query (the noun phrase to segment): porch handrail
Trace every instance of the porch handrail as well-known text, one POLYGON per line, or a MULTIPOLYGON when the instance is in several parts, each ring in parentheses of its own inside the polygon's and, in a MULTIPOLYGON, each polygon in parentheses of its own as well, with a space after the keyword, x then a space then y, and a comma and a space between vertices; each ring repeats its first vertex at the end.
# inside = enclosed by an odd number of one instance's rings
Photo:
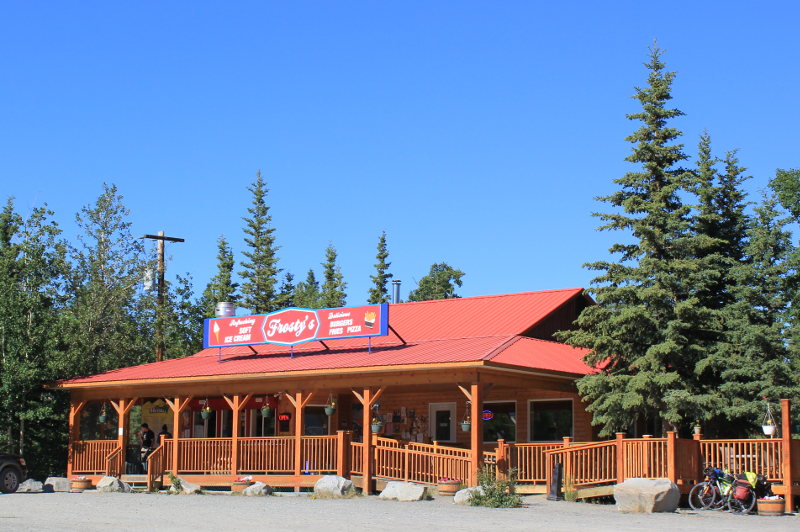
POLYGON ((699 440, 701 459, 705 465, 736 472, 750 471, 766 475, 771 482, 783 482, 783 472, 782 467, 783 455, 780 438, 775 439, 725 439, 699 440))
POLYGON ((122 471, 122 452, 124 448, 123 446, 117 446, 106 458, 106 465, 105 472, 106 476, 119 477, 122 471))
POLYGON ((152 491, 154 488, 158 479, 162 478, 165 470, 164 463, 164 454, 165 446, 163 441, 147 458, 147 469, 146 473, 147 477, 147 491, 152 491))

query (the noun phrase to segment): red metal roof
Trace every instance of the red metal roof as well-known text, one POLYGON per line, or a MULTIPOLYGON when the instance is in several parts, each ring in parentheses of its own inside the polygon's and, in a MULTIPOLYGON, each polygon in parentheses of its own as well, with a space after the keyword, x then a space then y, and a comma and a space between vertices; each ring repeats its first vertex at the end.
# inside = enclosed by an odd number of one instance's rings
POLYGON ((61 384, 79 385, 99 382, 226 375, 232 375, 387 366, 488 361, 525 368, 581 375, 589 373, 589 369, 580 359, 586 351, 557 343, 518 336, 581 292, 581 288, 396 304, 389 307, 389 322, 398 334, 372 339, 372 351, 368 352, 368 341, 364 338, 325 341, 327 350, 317 341, 295 347, 293 353, 287 346, 267 345, 222 348, 221 355, 217 348, 206 349, 188 357, 119 369, 92 376, 61 381, 61 384))

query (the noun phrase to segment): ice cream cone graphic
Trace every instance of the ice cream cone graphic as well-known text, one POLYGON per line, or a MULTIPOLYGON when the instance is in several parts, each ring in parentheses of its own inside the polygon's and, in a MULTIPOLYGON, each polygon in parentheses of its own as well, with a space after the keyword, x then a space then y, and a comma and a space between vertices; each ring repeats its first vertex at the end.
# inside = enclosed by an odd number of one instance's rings
POLYGON ((219 344, 219 334, 220 328, 217 322, 214 322, 213 327, 213 332, 215 336, 216 342, 216 344, 219 344))

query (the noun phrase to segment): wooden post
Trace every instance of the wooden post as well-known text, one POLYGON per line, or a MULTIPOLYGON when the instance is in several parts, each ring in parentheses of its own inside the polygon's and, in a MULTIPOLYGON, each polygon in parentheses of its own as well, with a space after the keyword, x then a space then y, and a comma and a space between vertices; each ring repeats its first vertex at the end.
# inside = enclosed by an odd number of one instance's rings
POLYGON ((86 401, 77 401, 73 400, 70 403, 69 422, 68 447, 67 478, 71 478, 73 470, 74 456, 74 447, 76 442, 80 440, 80 412, 86 404, 86 401))
POLYGON ((789 399, 781 399, 781 409, 782 413, 781 430, 781 446, 782 454, 783 484, 786 489, 784 496, 785 504, 785 513, 793 513, 793 489, 791 445, 792 441, 791 432, 791 405, 789 399))
POLYGON ((343 477, 350 476, 350 465, 349 463, 350 451, 351 431, 337 430, 337 475, 343 477))
POLYGON ((373 462, 373 436, 371 432, 371 408, 384 391, 386 387, 380 387, 374 394, 370 388, 363 389, 363 394, 353 390, 352 391, 363 407, 362 420, 362 493, 366 495, 371 493, 372 468, 373 462))
POLYGON ((470 385, 470 414, 471 418, 470 445, 471 452, 470 459, 470 473, 469 486, 478 486, 478 475, 482 454, 482 421, 481 414, 482 392, 480 383, 475 383, 470 385))
POLYGON ((676 466, 677 466, 676 446, 677 446, 676 431, 668 431, 666 440, 667 452, 667 477, 672 482, 677 484, 676 466))
POLYGON ((565 436, 564 438, 563 436, 563 447, 567 448, 568 447, 570 446, 574 438, 565 436))
POLYGON ((498 479, 506 479, 508 470, 507 465, 507 446, 504 439, 498 439, 496 452, 497 474, 498 479))
POLYGON ((253 394, 251 393, 243 397, 238 394, 231 396, 233 397, 224 396, 224 398, 232 410, 231 454, 231 463, 230 467, 233 481, 238 473, 238 443, 240 422, 241 418, 240 415, 241 411, 250 400, 253 394))
POLYGON ((310 392, 304 396, 303 391, 294 393, 294 397, 290 394, 285 394, 290 403, 294 406, 295 410, 294 439, 295 443, 294 462, 294 472, 296 484, 295 491, 299 492, 300 488, 299 484, 302 467, 302 444, 303 422, 303 409, 313 396, 314 392, 310 392))
POLYGON ((179 468, 179 436, 181 428, 180 423, 180 416, 183 411, 187 409, 194 396, 190 396, 184 398, 176 397, 173 401, 165 397, 165 401, 173 412, 173 428, 172 463, 172 474, 177 476, 179 468))
POLYGON ((624 458, 624 442, 625 432, 616 432, 616 468, 617 484, 624 482, 624 473, 625 469, 624 458))

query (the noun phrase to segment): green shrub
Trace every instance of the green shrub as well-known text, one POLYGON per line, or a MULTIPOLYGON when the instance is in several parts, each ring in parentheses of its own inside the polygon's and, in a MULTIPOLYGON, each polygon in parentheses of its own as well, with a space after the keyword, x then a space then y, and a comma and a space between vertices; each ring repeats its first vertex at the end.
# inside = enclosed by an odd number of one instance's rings
POLYGON ((498 508, 504 508, 517 507, 521 506, 521 497, 515 492, 516 484, 516 469, 510 469, 506 479, 499 479, 492 471, 485 469, 481 469, 478 473, 478 481, 479 485, 483 490, 482 494, 477 490, 473 492, 469 499, 470 506, 482 506, 498 508))

